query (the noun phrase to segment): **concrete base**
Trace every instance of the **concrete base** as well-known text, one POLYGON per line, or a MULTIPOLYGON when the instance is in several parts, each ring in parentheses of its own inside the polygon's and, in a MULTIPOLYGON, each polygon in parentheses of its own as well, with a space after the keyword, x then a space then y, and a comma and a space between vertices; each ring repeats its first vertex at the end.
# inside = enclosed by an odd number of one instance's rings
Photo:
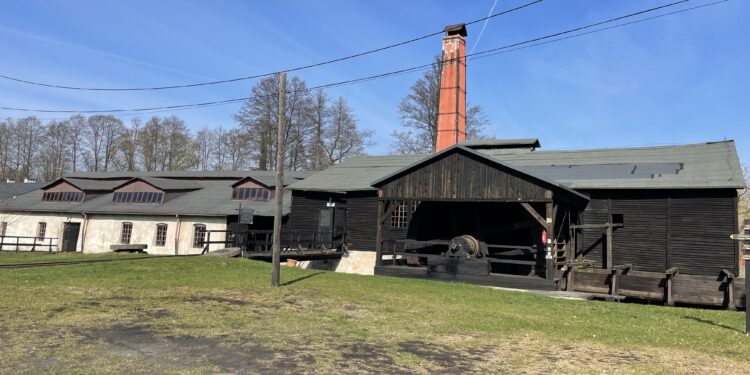
POLYGON ((341 259, 316 260, 308 261, 301 261, 297 263, 297 267, 308 269, 317 269, 366 275, 374 275, 374 271, 376 255, 375 251, 367 251, 349 250, 347 254, 342 255, 341 259))

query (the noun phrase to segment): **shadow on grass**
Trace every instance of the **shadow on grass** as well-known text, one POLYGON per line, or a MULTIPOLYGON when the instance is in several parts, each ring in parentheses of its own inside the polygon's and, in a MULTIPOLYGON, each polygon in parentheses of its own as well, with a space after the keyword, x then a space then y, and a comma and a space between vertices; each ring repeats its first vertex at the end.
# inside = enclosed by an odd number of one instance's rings
POLYGON ((715 322, 710 320, 704 319, 689 316, 685 316, 682 318, 689 320, 718 327, 724 328, 733 331, 739 332, 744 334, 745 332, 744 331, 724 324, 715 322))
POLYGON ((314 273, 291 280, 285 282, 280 285, 282 286, 286 286, 291 285, 304 280, 307 279, 311 278, 318 275, 325 273, 324 271, 314 273))

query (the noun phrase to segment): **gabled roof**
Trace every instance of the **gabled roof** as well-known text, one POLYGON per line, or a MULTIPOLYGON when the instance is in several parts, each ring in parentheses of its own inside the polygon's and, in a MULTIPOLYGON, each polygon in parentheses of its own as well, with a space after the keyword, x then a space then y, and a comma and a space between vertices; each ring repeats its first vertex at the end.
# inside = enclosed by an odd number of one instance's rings
POLYGON ((542 185, 563 190, 586 201, 590 198, 585 195, 555 181, 534 174, 521 168, 515 167, 459 144, 445 149, 440 152, 428 156, 418 161, 404 167, 371 183, 372 187, 380 187, 391 181, 412 171, 418 169, 434 160, 442 158, 447 155, 456 153, 460 153, 476 157, 486 162, 490 165, 503 169, 515 171, 529 177, 542 185))
POLYGON ((250 177, 246 177, 242 179, 233 184, 232 187, 234 188, 248 181, 251 181, 265 188, 269 189, 275 186, 275 180, 274 178, 273 186, 267 184, 258 180, 258 179, 250 177))
MULTIPOLYGON (((516 148, 475 149, 480 153, 506 164, 575 189, 690 189, 699 188, 722 189, 742 189, 745 185, 734 141, 725 141, 683 145, 575 150, 546 151, 516 148)), ((343 192, 352 191, 375 190, 371 184, 430 155, 412 155, 362 156, 352 158, 291 185, 292 190, 343 192)))
POLYGON ((82 191, 111 191, 125 180, 121 179, 113 180, 99 180, 65 177, 64 177, 44 186, 42 189, 45 190, 64 182, 65 182, 77 188, 82 191))

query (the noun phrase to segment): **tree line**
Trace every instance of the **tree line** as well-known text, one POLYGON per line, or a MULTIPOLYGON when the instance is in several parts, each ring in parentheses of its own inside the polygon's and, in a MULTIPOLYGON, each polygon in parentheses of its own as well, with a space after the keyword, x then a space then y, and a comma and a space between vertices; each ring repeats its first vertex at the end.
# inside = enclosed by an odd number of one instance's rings
MULTIPOLYGON (((136 117, 127 122, 112 115, 74 115, 66 119, 45 122, 34 116, 0 120, 0 179, 14 179, 18 181, 28 178, 49 182, 72 172, 161 171, 194 170, 236 170, 251 169, 270 170, 275 167, 276 129, 278 118, 278 78, 270 77, 260 81, 253 87, 251 96, 235 116, 236 123, 229 127, 204 128, 194 132, 177 116, 153 116, 144 121, 136 117)), ((359 129, 354 111, 343 97, 332 99, 323 91, 310 92, 306 90, 305 82, 296 77, 291 79, 288 91, 286 121, 287 167, 292 170, 319 170, 365 151, 372 133, 359 129)))

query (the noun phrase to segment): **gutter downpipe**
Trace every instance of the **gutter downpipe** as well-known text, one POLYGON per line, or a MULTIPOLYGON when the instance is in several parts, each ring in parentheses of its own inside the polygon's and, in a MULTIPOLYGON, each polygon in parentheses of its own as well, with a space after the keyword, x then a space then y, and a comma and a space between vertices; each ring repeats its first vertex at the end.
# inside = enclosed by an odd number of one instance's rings
POLYGON ((84 212, 82 212, 83 220, 83 225, 81 241, 81 253, 84 253, 85 247, 85 243, 88 225, 88 215, 84 212))
POLYGON ((179 240, 181 224, 181 219, 179 215, 175 215, 176 217, 176 231, 174 243, 174 255, 178 255, 179 244, 179 240))

